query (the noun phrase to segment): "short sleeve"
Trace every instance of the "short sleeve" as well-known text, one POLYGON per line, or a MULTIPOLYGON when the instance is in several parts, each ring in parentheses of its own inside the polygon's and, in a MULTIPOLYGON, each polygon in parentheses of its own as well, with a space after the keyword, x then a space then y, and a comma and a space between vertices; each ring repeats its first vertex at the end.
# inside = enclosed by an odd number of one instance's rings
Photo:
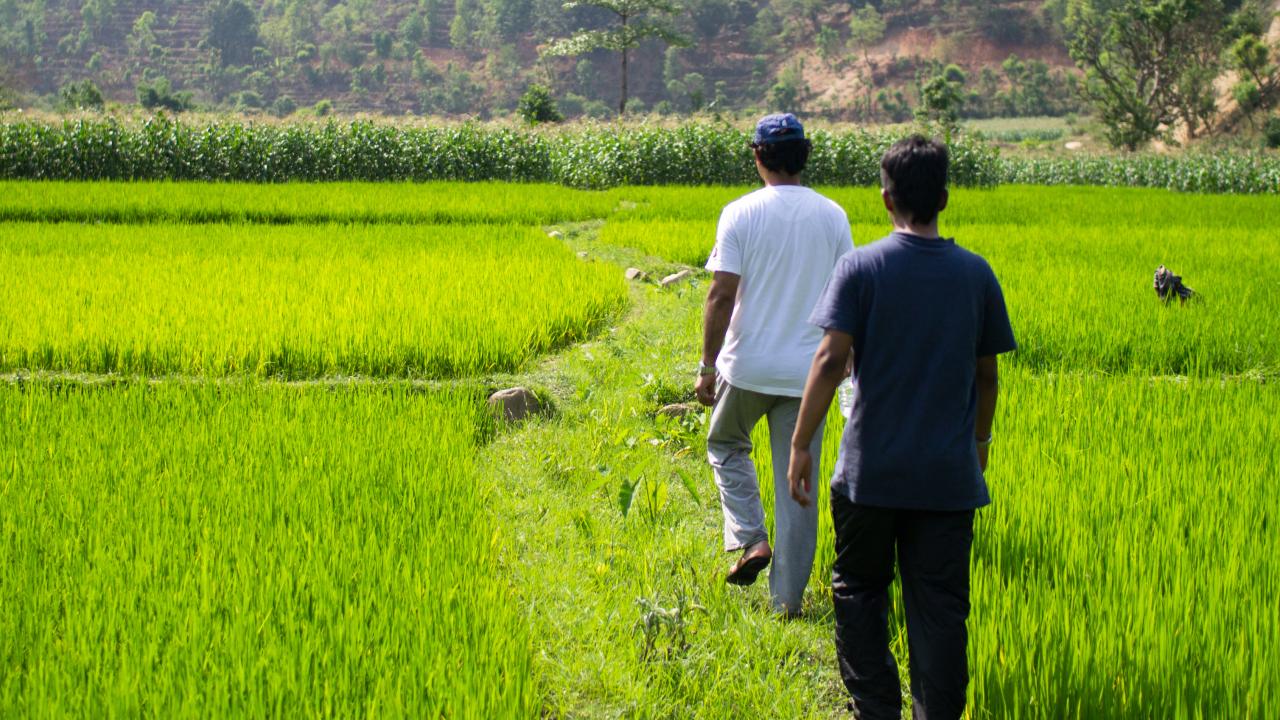
POLYGON ((818 301, 810 315, 809 322, 826 330, 835 330, 856 336, 860 319, 861 307, 857 273, 858 264, 857 251, 851 251, 839 259, 818 301))
POLYGON ((850 225, 847 216, 844 211, 837 206, 838 210, 834 232, 836 239, 835 256, 837 260, 841 257, 849 252, 853 249, 853 242, 850 225))
POLYGON ((1017 348, 1001 286, 988 265, 986 269, 987 280, 984 292, 984 300, 982 330, 977 345, 977 357, 984 357, 1009 352, 1017 348))
POLYGON ((742 257, 739 236, 740 224, 738 215, 731 206, 722 211, 718 224, 715 243, 705 267, 708 271, 717 272, 725 272, 742 275, 742 257))

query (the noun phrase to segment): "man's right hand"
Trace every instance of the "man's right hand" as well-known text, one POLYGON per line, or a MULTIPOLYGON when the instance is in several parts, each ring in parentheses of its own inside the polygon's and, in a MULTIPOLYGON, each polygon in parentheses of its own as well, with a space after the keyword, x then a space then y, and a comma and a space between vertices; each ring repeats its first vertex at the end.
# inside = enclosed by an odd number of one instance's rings
POLYGON ((989 449, 989 445, 978 445, 978 456, 980 469, 984 475, 988 467, 989 449))
POLYGON ((714 374, 700 374, 695 384, 695 392, 698 401, 705 406, 709 407, 714 406, 716 398, 716 382, 717 376, 714 374))

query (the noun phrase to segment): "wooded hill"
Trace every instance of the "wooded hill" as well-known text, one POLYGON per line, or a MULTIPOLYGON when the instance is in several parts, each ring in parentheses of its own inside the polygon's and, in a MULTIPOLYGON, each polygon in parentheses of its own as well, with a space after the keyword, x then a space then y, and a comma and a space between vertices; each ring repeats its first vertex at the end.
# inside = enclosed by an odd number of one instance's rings
MULTIPOLYGON (((618 22, 613 12, 584 4, 566 9, 562 0, 239 0, 184 2, 178 0, 0 0, 0 56, 10 85, 33 104, 55 105, 70 83, 88 80, 110 101, 290 113, 295 110, 488 116, 509 113, 530 83, 548 84, 565 114, 604 117, 617 113, 620 91, 620 53, 597 49, 559 58, 545 55, 554 42, 582 29, 608 30, 618 22)), ((1061 32, 1066 0, 874 0, 869 5, 811 0, 686 0, 674 7, 661 0, 609 0, 656 11, 638 17, 670 34, 640 39, 629 55, 629 110, 684 114, 698 110, 727 111, 786 106, 833 119, 897 120, 909 117, 923 79, 953 63, 967 75, 966 116, 1062 114, 1079 108, 1071 64, 1061 32)), ((63 104, 78 102, 78 85, 60 99, 63 104)))

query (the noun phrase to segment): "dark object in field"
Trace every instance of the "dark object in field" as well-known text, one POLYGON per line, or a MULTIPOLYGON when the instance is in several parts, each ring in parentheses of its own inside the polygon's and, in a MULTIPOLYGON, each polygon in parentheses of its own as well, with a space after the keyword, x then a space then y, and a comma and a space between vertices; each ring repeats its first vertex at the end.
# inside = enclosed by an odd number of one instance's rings
POLYGON ((1155 272, 1153 286, 1158 296, 1167 304, 1175 295, 1179 298, 1180 302, 1184 302, 1194 294, 1194 290, 1182 284, 1182 277, 1175 274, 1163 265, 1160 265, 1155 272))

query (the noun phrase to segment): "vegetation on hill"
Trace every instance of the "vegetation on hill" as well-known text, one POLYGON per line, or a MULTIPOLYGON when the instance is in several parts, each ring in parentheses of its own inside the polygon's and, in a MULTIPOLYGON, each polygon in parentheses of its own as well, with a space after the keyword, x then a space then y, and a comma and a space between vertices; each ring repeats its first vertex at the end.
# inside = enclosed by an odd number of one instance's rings
POLYGON ((527 86, 536 81, 552 88, 566 114, 605 117, 616 111, 621 99, 620 41, 629 49, 629 109, 681 114, 708 108, 721 111, 784 104, 831 117, 894 120, 917 95, 921 80, 955 61, 972 75, 970 112, 978 115, 1052 113, 1075 109, 1056 3, 991 0, 876 0, 863 6, 800 0, 686 0, 677 4, 644 0, 563 3, 559 0, 227 0, 183 4, 172 0, 0 0, 0 53, 11 65, 19 89, 50 97, 68 83, 90 79, 110 100, 132 102, 139 84, 154 85, 163 78, 174 91, 188 91, 204 107, 289 113, 327 99, 341 111, 483 115, 510 112, 527 86), (610 5, 641 7, 624 33, 610 5), (1015 53, 1019 58, 1003 69, 1001 63, 1015 53))
POLYGON ((517 116, 536 123, 576 117, 608 118, 627 113, 668 115, 751 113, 782 108, 829 120, 900 123, 917 117, 952 127, 964 118, 1058 116, 1091 111, 1106 125, 1106 138, 1117 147, 1136 148, 1154 140, 1176 142, 1244 130, 1263 137, 1280 134, 1274 111, 1280 95, 1280 25, 1273 0, 873 0, 836 5, 813 0, 405 0, 213 0, 195 4, 168 0, 0 0, 0 108, 20 104, 66 111, 122 102, 175 112, 194 108, 319 117, 331 112, 474 117, 517 116))

